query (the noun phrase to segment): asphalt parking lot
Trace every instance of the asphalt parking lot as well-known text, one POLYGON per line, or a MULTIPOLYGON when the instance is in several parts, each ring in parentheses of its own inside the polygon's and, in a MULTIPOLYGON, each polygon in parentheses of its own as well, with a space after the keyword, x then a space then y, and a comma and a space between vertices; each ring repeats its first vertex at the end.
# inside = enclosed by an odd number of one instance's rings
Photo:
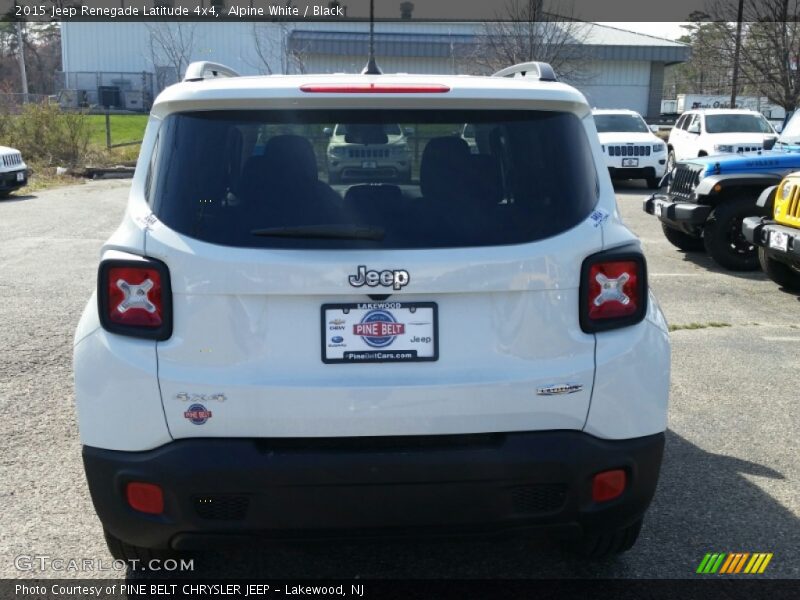
MULTIPOLYGON (((664 239, 657 221, 640 210, 646 189, 634 184, 620 186, 618 204, 627 223, 643 240, 653 286, 672 327, 673 367, 669 432, 659 488, 637 546, 622 557, 593 563, 578 559, 545 542, 521 540, 415 540, 279 546, 254 546, 205 555, 195 560, 198 574, 209 576, 411 578, 447 577, 492 578, 556 577, 691 578, 705 552, 774 552, 766 577, 800 577, 800 425, 798 402, 800 330, 800 297, 780 290, 760 273, 723 273, 704 255, 679 252, 664 239)), ((70 572, 19 571, 14 557, 30 555, 111 561, 85 485, 73 400, 71 367, 73 331, 94 285, 99 246, 119 224, 130 182, 113 179, 0 200, 0 483, 0 578, 81 576, 70 572)), ((117 572, 107 571, 83 576, 119 577, 117 572)))

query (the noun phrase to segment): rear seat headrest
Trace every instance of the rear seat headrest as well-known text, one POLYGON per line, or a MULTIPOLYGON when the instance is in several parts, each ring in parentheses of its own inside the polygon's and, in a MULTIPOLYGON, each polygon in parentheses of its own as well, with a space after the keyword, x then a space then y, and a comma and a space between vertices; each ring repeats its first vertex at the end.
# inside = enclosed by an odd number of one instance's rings
POLYGON ((271 180, 277 182, 290 181, 301 182, 316 181, 318 177, 317 162, 312 144, 307 138, 296 135, 279 135, 271 138, 267 141, 264 152, 264 160, 263 165, 267 183, 271 180))
POLYGON ((463 181, 468 169, 468 162, 470 154, 469 146, 463 138, 454 136, 432 138, 424 148, 420 166, 420 185, 423 196, 431 197, 446 196, 463 181))

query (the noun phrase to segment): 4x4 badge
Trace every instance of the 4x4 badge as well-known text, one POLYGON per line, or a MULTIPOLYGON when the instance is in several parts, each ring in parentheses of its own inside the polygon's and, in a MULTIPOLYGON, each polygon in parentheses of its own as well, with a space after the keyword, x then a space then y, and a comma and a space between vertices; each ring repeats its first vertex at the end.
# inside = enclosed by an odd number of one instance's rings
POLYGON ((348 277, 349 284, 354 287, 361 287, 365 285, 372 287, 380 286, 391 287, 395 290, 399 290, 410 282, 410 274, 405 270, 384 270, 382 271, 368 270, 364 264, 357 267, 357 273, 348 277))

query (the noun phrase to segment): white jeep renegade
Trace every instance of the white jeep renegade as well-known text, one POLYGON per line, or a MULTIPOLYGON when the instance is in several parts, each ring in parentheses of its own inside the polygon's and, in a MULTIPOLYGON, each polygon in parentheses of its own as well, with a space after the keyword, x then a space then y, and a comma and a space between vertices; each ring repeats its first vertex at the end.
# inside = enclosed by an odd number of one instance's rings
POLYGON ((184 81, 165 90, 153 104, 123 223, 102 248, 96 295, 85 308, 74 341, 75 386, 84 462, 92 499, 114 556, 130 558, 190 549, 253 533, 277 539, 313 533, 336 536, 403 530, 444 532, 555 528, 592 556, 630 549, 656 487, 666 426, 670 363, 667 325, 650 290, 639 240, 622 224, 590 109, 582 94, 556 80, 547 64, 520 64, 491 77, 392 75, 318 75, 239 77, 220 64, 191 65, 184 81), (373 181, 333 187, 326 180, 327 127, 346 124, 349 144, 369 143, 395 124, 414 132, 411 185, 373 181), (475 149, 461 137, 466 124, 474 134, 475 149))

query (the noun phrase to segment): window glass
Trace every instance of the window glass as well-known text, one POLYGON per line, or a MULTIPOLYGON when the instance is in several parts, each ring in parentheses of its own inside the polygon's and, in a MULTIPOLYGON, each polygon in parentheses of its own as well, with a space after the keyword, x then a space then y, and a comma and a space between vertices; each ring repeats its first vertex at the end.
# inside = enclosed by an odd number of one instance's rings
POLYGON ((424 248, 495 245, 528 242, 548 237, 570 228, 588 216, 597 201, 597 177, 583 123, 573 114, 547 111, 302 110, 296 111, 213 111, 175 114, 166 119, 162 128, 155 192, 157 216, 168 226, 188 236, 218 244, 253 247, 298 248, 424 248))

